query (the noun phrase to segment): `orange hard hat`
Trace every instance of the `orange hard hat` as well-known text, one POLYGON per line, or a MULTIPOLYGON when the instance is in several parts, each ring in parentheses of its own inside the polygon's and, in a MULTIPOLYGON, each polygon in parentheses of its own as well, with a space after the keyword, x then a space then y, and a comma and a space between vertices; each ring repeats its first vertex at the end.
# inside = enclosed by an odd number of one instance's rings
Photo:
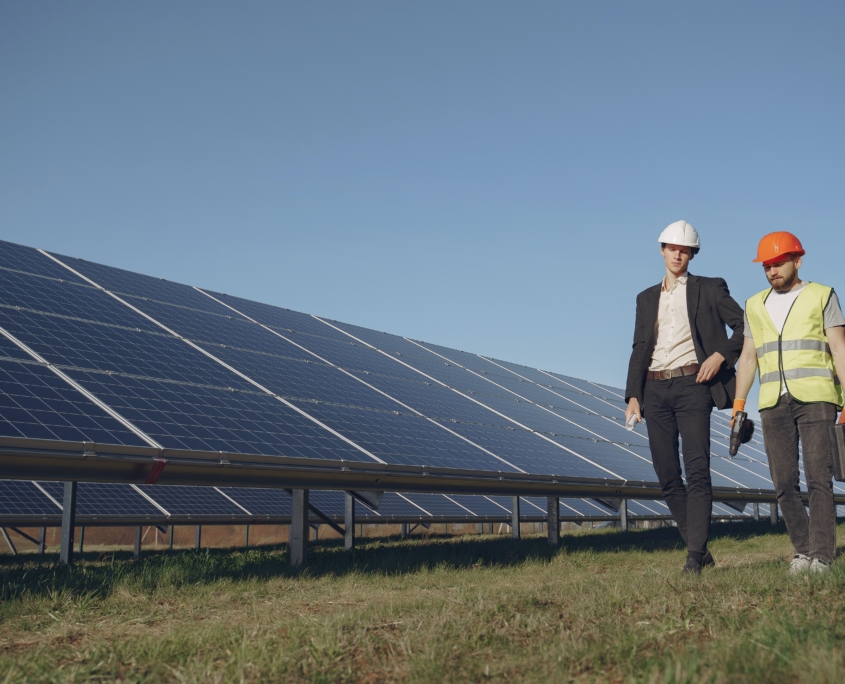
POLYGON ((775 232, 765 235, 760 241, 757 252, 757 258, 752 262, 769 262, 789 254, 793 254, 797 256, 803 256, 805 252, 798 238, 791 233, 783 231, 781 232, 775 232))

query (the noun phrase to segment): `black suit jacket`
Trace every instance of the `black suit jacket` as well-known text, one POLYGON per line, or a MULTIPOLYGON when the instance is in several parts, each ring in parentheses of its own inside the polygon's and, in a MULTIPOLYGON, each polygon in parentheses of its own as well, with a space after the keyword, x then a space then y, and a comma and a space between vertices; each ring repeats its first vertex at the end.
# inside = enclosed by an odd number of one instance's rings
MULTIPOLYGON (((735 394, 735 365, 741 353, 744 341, 744 311, 730 295, 725 279, 704 277, 688 274, 687 287, 687 305, 692 337, 698 362, 702 363, 715 352, 721 353, 726 360, 721 369, 708 384, 716 407, 722 409, 732 406, 735 394), (725 329, 726 324, 734 333, 729 338, 725 329)), ((658 308, 662 282, 641 292, 637 297, 636 320, 632 353, 630 358, 626 388, 626 402, 632 397, 637 397, 642 410, 645 380, 656 342, 658 308)))

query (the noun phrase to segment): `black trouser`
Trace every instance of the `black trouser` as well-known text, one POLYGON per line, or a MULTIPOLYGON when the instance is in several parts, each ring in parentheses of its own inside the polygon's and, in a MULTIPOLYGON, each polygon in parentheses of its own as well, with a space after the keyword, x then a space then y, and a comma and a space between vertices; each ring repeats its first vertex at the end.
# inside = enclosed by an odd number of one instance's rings
POLYGON ((803 554, 829 562, 834 559, 836 540, 836 523, 832 484, 832 459, 828 431, 829 426, 834 424, 836 413, 835 405, 828 403, 801 404, 787 394, 781 397, 778 406, 760 412, 763 434, 771 473, 784 519, 796 553, 803 554), (802 446, 804 469, 809 496, 810 513, 808 517, 799 489, 799 435, 802 446))
POLYGON ((699 561, 706 551, 712 507, 712 488, 710 472, 710 419, 713 403, 708 385, 696 383, 694 375, 660 381, 647 381, 645 387, 643 413, 646 423, 653 463, 666 502, 691 555, 699 561), (683 444, 683 459, 687 485, 683 482, 679 450, 679 434, 683 444))

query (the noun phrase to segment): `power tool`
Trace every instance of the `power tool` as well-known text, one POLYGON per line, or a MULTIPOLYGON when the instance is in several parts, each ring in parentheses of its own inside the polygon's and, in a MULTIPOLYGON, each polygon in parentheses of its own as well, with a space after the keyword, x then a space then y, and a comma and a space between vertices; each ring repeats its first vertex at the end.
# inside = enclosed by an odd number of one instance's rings
POLYGON ((754 433, 755 426, 753 421, 747 418, 747 413, 743 411, 738 411, 734 416, 732 429, 730 435, 730 445, 729 449, 730 457, 733 458, 737 453, 740 446, 750 441, 754 433))

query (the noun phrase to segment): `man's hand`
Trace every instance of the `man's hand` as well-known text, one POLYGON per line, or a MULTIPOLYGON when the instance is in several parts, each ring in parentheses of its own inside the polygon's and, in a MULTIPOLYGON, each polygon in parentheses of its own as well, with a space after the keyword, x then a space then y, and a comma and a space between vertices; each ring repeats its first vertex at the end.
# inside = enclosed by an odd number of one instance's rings
POLYGON ((629 401, 626 409, 625 414, 626 425, 628 425, 632 415, 636 416, 635 424, 641 422, 642 420, 641 412, 639 402, 634 396, 629 401))
POLYGON ((701 366, 698 374, 696 378, 696 383, 705 383, 711 380, 719 371, 722 365, 725 361, 725 357, 718 352, 714 352, 701 366))

